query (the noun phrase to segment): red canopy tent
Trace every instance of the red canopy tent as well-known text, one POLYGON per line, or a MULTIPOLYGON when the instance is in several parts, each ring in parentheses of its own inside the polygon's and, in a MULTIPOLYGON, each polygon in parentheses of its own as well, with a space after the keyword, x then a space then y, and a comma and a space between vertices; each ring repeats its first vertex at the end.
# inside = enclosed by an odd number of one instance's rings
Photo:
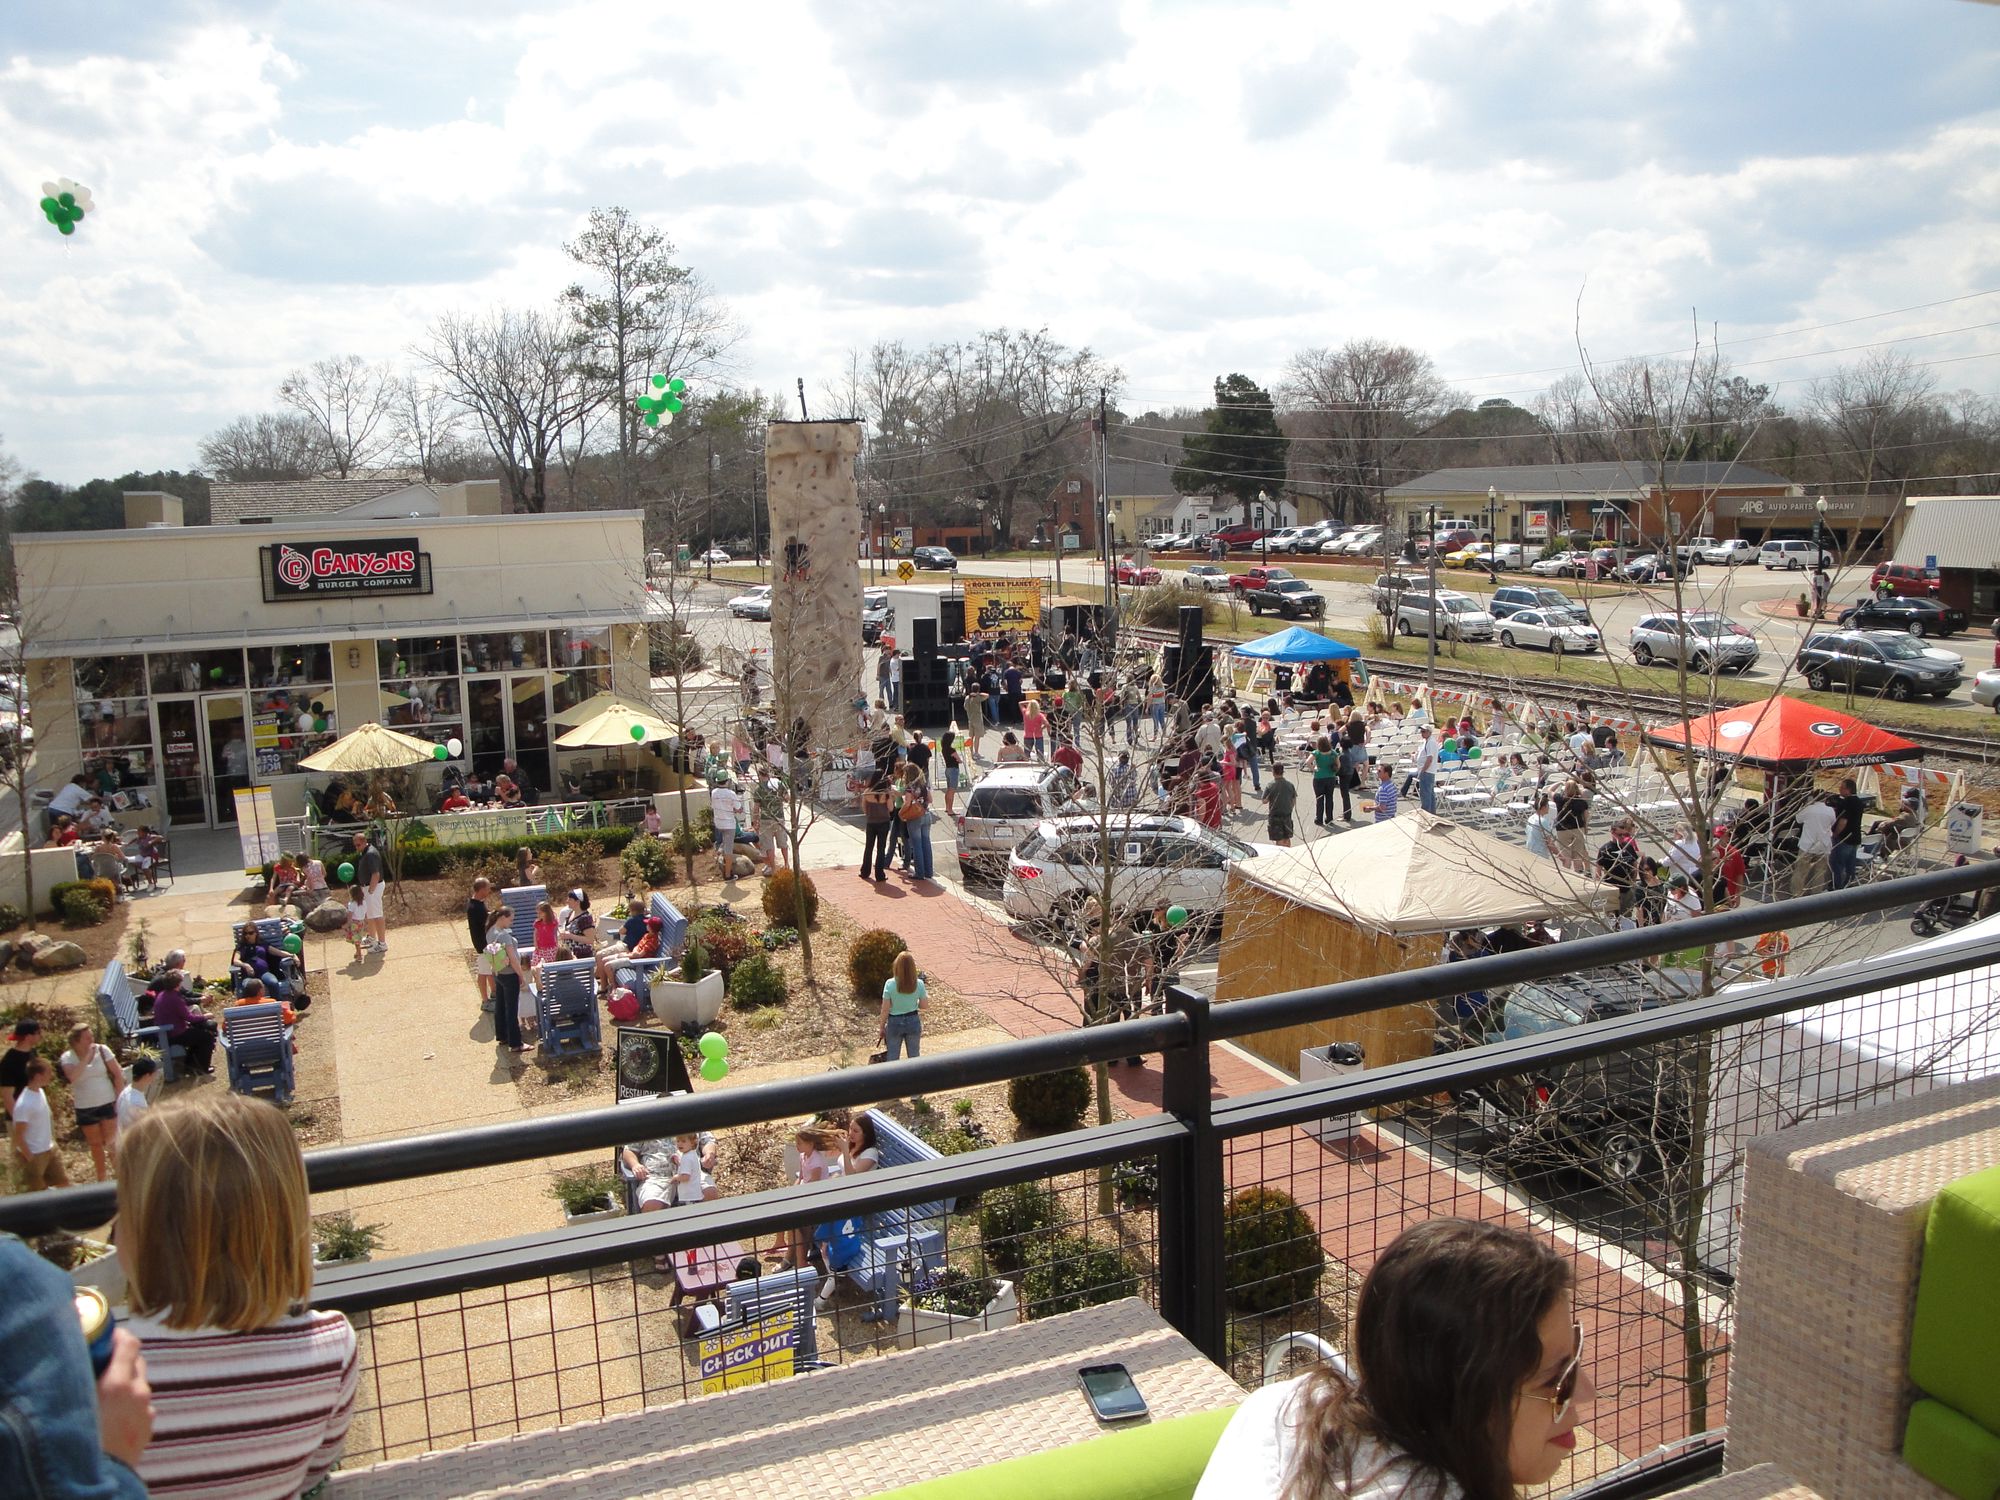
POLYGON ((1745 766, 1785 773, 1921 759, 1923 752, 1919 745, 1842 713, 1780 695, 1758 702, 1739 705, 1672 726, 1646 730, 1643 737, 1648 743, 1734 761, 1745 766))

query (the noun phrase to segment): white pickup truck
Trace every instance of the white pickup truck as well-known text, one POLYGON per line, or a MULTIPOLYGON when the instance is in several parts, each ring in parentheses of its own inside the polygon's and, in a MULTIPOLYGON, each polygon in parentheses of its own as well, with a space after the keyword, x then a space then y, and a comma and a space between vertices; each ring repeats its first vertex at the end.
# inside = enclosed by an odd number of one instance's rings
POLYGON ((1688 539, 1675 547, 1675 557, 1684 569, 1694 568, 1704 560, 1708 551, 1718 545, 1717 541, 1714 537, 1697 536, 1688 539))

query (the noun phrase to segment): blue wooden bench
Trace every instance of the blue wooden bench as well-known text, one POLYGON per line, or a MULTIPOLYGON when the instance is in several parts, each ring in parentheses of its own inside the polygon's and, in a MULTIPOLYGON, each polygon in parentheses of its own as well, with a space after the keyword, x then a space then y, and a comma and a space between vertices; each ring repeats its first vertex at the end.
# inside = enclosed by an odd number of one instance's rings
POLYGON ((118 960, 113 958, 107 965, 96 991, 96 1000, 111 1034, 123 1040, 155 1049, 159 1052, 162 1082, 173 1082, 177 1075, 175 1058, 185 1058, 185 1047, 178 1044, 168 1045, 164 1028, 143 1023, 129 977, 118 960))
POLYGON ((592 1054, 601 1051, 601 1036, 597 1002, 594 958, 544 962, 538 967, 537 1018, 541 1033, 539 1045, 543 1057, 554 1058, 592 1054))
POLYGON ((272 1088, 274 1102, 282 1106, 291 1103, 294 1087, 292 1031, 283 1024, 281 1006, 275 1002, 227 1006, 222 1013, 220 1044, 227 1058, 230 1089, 249 1095, 264 1087, 272 1088))
POLYGON ((545 884, 502 889, 501 898, 509 913, 510 927, 517 946, 524 956, 534 954, 534 928, 539 904, 548 898, 545 884))
MULTIPOLYGON (((878 1315, 892 1318, 898 1309, 906 1275, 919 1276, 943 1269, 947 1218, 955 1200, 945 1199, 881 1210, 865 1217, 863 1264, 853 1273, 856 1283, 874 1298, 878 1315)), ((935 1148, 879 1110, 871 1112, 882 1169, 909 1166, 942 1159, 935 1148)))
POLYGON ((651 894, 648 906, 648 914, 662 921, 661 941, 663 954, 678 954, 685 945, 689 921, 663 893, 656 891, 651 894))

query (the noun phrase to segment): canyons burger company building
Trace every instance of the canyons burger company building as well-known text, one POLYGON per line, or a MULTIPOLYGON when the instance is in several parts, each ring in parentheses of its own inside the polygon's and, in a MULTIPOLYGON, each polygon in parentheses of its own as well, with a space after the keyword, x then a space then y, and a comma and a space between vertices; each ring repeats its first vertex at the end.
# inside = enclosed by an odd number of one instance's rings
MULTIPOLYGON (((233 823, 237 788, 269 784, 280 816, 301 812, 308 778, 297 762, 358 725, 375 720, 441 745, 459 741, 458 767, 489 774, 512 757, 541 790, 587 764, 555 746, 551 716, 601 690, 648 693, 647 599, 640 513, 633 511, 500 515, 497 486, 477 482, 455 486, 412 485, 334 510, 199 527, 180 526, 180 503, 169 495, 129 494, 124 530, 17 535, 15 542, 26 687, 35 734, 34 784, 52 791, 80 770, 93 776, 126 823, 181 828, 233 823)), ((447 761, 418 772, 434 783, 447 761)))

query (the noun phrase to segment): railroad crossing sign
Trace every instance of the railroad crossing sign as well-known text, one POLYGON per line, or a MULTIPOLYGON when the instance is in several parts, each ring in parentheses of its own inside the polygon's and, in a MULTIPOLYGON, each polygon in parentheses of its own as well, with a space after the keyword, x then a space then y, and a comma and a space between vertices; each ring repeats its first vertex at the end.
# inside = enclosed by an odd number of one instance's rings
POLYGON ((913 580, 916 571, 911 561, 906 559, 898 563, 895 572, 899 580, 906 584, 913 580))

